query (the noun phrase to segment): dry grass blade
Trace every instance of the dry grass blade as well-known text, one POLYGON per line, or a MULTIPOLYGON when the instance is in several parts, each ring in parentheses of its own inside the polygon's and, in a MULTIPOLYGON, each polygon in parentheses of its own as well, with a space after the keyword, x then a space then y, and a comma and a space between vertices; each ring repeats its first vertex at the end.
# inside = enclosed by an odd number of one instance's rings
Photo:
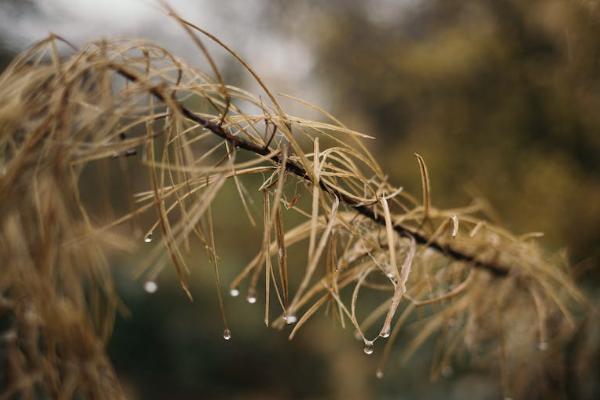
POLYGON ((192 67, 155 44, 129 40, 101 41, 60 54, 61 39, 53 35, 19 56, 0 77, 0 206, 0 316, 9 314, 14 322, 2 335, 9 357, 37 360, 39 368, 16 363, 10 367, 11 381, 1 394, 6 398, 29 398, 35 388, 51 398, 89 397, 114 400, 123 397, 104 350, 118 304, 107 259, 111 251, 136 248, 125 232, 136 222, 152 218, 136 242, 150 242, 157 229, 162 233, 139 267, 154 279, 169 258, 176 271, 182 288, 190 297, 188 255, 197 244, 207 249, 214 269, 226 339, 231 337, 220 292, 219 264, 215 249, 213 211, 215 200, 224 185, 234 185, 249 219, 254 222, 243 180, 249 175, 271 174, 264 182, 263 238, 259 253, 231 284, 231 294, 238 295, 240 285, 248 284, 248 301, 255 303, 265 273, 265 323, 278 327, 295 323, 291 338, 326 304, 338 312, 342 324, 347 316, 371 353, 373 342, 366 339, 363 331, 376 322, 384 324, 375 340, 389 339, 384 354, 387 359, 400 327, 417 318, 413 310, 424 310, 425 324, 406 349, 410 355, 452 319, 464 340, 452 345, 452 352, 469 351, 479 343, 494 344, 485 356, 494 357, 501 345, 506 355, 522 361, 539 348, 560 348, 574 326, 573 309, 584 300, 568 272, 525 236, 517 236, 478 216, 478 205, 444 211, 431 206, 429 177, 423 159, 417 154, 423 186, 422 203, 388 182, 379 165, 360 140, 370 136, 352 130, 321 109, 301 101, 311 110, 319 110, 328 121, 313 121, 287 114, 261 79, 235 52, 209 33, 177 16, 174 16, 209 61, 209 74, 192 67), (99 216, 80 194, 88 180, 87 169, 109 170, 124 157, 131 157, 122 175, 145 174, 150 184, 133 197, 130 210, 110 210, 111 218, 99 216), (269 96, 270 103, 244 90, 226 85, 198 32, 230 53, 269 96), (362 300, 374 291, 384 298, 360 326, 357 315, 362 313, 362 300), (494 318, 499 313, 523 324, 518 341, 494 318), (292 246, 303 246, 308 259, 304 266, 288 255, 292 246), (26 346, 15 338, 37 335, 48 341, 45 346, 26 346), (304 219, 292 229, 285 229, 287 212, 304 219), (292 279, 291 269, 300 269, 300 279, 292 279), (273 287, 279 303, 269 303, 273 287), (277 307, 283 318, 269 319, 277 307), (298 199, 303 195, 311 199, 308 206, 298 199), (278 264, 274 269, 271 260, 277 253, 278 264), (236 161, 239 152, 245 153, 244 161, 236 161), (253 115, 242 110, 260 110, 253 115))
POLYGON ((423 158, 419 154, 415 153, 419 166, 420 173, 422 182, 422 191, 423 213, 423 223, 427 220, 429 215, 430 203, 430 183, 429 176, 425 162, 423 158))

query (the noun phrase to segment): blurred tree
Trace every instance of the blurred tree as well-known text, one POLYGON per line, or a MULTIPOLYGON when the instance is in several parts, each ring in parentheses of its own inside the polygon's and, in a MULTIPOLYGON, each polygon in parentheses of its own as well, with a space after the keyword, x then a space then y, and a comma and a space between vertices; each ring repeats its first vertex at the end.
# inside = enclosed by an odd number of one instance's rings
POLYGON ((415 189, 419 183, 412 152, 417 151, 425 155, 433 178, 433 196, 438 205, 455 205, 466 201, 465 184, 489 198, 504 222, 517 231, 545 231, 548 237, 545 241, 555 247, 567 244, 575 262, 598 256, 597 244, 600 237, 600 164, 600 115, 596 111, 600 105, 600 25, 597 13, 578 1, 485 0, 473 2, 435 0, 414 2, 409 6, 379 0, 369 2, 339 1, 319 9, 318 28, 320 39, 315 45, 319 55, 317 71, 332 98, 337 115, 353 118, 356 124, 380 138, 375 143, 395 181, 415 189))

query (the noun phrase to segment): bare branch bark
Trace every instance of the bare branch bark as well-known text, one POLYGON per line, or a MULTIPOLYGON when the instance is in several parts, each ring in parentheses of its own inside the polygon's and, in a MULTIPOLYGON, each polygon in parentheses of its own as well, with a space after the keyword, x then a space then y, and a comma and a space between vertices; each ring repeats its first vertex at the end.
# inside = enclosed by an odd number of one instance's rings
MULTIPOLYGON (((149 92, 160 101, 166 104, 174 103, 185 117, 199 124, 236 147, 268 158, 277 165, 283 164, 282 155, 273 151, 270 147, 251 142, 233 134, 219 124, 201 117, 173 98, 168 101, 160 87, 154 86, 149 88, 149 92)), ((476 268, 486 270, 496 276, 503 277, 509 274, 511 267, 480 259, 474 255, 465 253, 446 244, 433 240, 422 233, 401 224, 394 224, 394 230, 401 236, 408 237, 412 236, 418 244, 426 246, 441 253, 454 260, 467 263, 476 268)), ((330 186, 321 179, 319 185, 321 189, 333 196, 337 197, 341 202, 357 211, 361 215, 384 227, 386 225, 384 216, 376 213, 371 206, 357 203, 347 195, 330 186)), ((307 181, 312 183, 312 179, 306 170, 296 162, 288 158, 285 162, 285 170, 307 181)), ((136 74, 119 65, 111 64, 110 67, 127 80, 140 83, 140 80, 136 74)))

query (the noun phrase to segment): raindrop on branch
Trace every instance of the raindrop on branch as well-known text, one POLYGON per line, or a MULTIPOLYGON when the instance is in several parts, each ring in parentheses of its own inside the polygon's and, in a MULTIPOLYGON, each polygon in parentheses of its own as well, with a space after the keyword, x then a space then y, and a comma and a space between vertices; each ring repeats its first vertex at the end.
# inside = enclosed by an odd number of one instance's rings
POLYGON ((152 281, 146 281, 144 284, 144 289, 147 293, 151 294, 156 292, 158 288, 158 286, 156 282, 152 281))

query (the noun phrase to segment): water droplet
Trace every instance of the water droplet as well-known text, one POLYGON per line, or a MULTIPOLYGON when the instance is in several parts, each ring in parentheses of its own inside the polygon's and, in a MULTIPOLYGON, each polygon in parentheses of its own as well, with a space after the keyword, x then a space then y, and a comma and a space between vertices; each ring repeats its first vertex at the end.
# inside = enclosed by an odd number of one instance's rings
POLYGON ((251 304, 257 303, 256 302, 257 300, 256 295, 256 290, 254 286, 252 286, 248 288, 247 296, 246 297, 246 301, 251 304))
POLYGON ((229 329, 225 329, 223 332, 223 336, 224 340, 229 341, 231 338, 231 331, 229 329))
POLYGON ((286 323, 289 325, 293 324, 297 322, 297 317, 294 315, 289 315, 285 317, 286 323))
POLYGON ((457 236, 459 229, 459 220, 457 216, 455 215, 454 214, 451 218, 453 226, 451 234, 451 237, 455 238, 457 236))
POLYGON ((390 330, 388 329, 380 333, 380 337, 384 338, 388 338, 390 335, 390 330))
POLYGON ((240 292, 237 288, 232 288, 229 293, 230 293, 230 296, 235 297, 239 296, 240 292))
POLYGON ((150 233, 144 238, 144 242, 147 243, 153 242, 152 241, 152 235, 153 237, 152 233, 150 233))
POLYGON ((365 346, 363 350, 365 354, 370 355, 374 352, 373 342, 369 341, 366 341, 365 344, 365 346))
POLYGON ((376 371, 376 376, 378 379, 382 379, 384 376, 384 375, 383 371, 379 370, 376 371))
POLYGON ((156 282, 152 281, 146 281, 144 284, 144 289, 147 293, 151 294, 156 292, 158 288, 158 286, 156 282))
POLYGON ((538 344, 538 349, 541 351, 546 351, 548 348, 548 343, 544 341, 543 341, 538 344))

